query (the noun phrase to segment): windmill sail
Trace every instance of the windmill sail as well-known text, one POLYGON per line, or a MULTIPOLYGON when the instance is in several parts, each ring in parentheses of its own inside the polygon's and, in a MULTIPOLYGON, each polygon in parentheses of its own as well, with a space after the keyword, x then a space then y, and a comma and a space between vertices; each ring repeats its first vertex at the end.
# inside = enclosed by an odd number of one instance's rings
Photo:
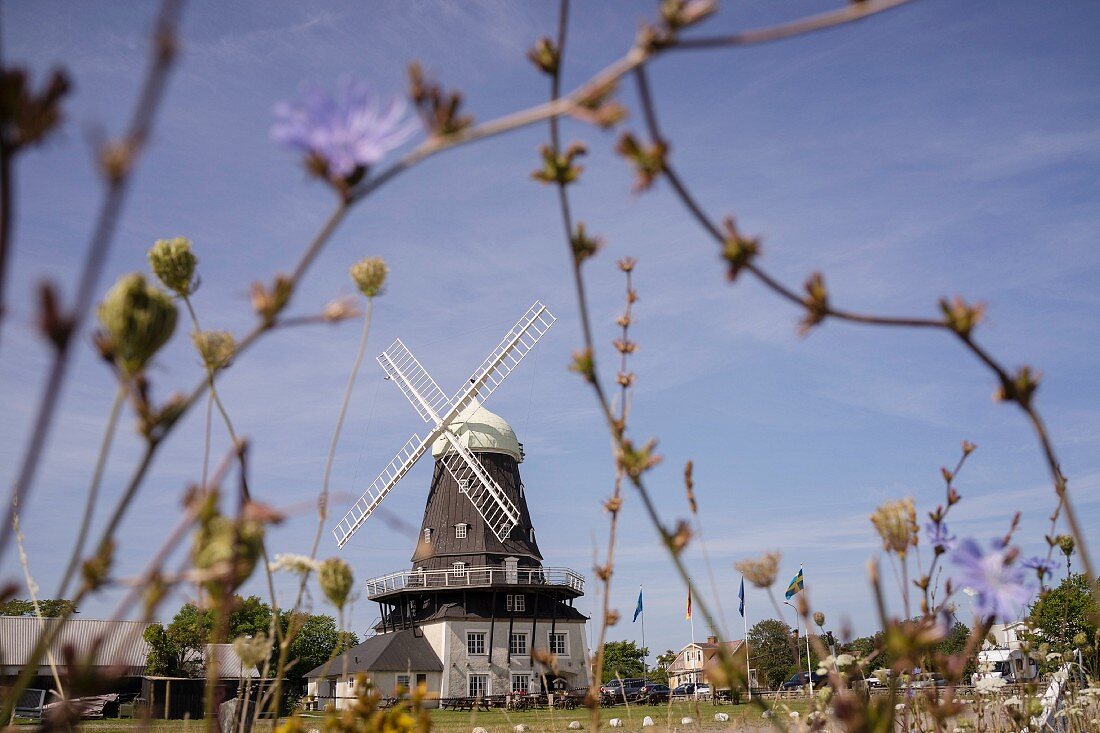
POLYGON ((426 423, 434 426, 424 440, 414 434, 333 531, 341 548, 431 444, 443 434, 453 450, 440 458, 448 472, 461 484, 467 487, 467 496, 498 539, 503 540, 519 520, 519 512, 513 503, 467 447, 461 444, 448 427, 467 407, 486 400, 530 351, 557 319, 537 300, 490 353, 454 397, 449 398, 399 338, 377 358, 387 375, 399 388, 426 423))

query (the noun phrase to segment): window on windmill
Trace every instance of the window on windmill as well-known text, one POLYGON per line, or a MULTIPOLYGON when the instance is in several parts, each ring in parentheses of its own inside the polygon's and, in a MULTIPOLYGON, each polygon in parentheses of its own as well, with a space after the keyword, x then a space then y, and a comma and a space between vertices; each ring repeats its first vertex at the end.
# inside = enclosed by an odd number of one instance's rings
POLYGON ((567 632, 553 632, 548 634, 548 644, 550 653, 559 656, 568 656, 567 632))
POLYGON ((525 488, 523 483, 521 482, 519 485, 519 495, 521 499, 524 498, 525 494, 525 488))
POLYGON ((466 562, 455 562, 452 566, 452 574, 457 577, 461 577, 465 573, 466 562))
POLYGON ((460 492, 464 493, 468 493, 469 489, 470 483, 468 479, 461 479, 457 481, 460 492))
POLYGON ((529 531, 529 541, 533 543, 535 540, 535 533, 533 528, 532 527, 529 531))
POLYGON ((431 543, 431 538, 432 530, 429 528, 425 528, 423 531, 423 541, 426 545, 431 543))
POLYGON ((507 608, 508 611, 518 611, 520 612, 525 611, 525 594, 509 594, 506 596, 507 608))
POLYGON ((467 651, 468 655, 486 655, 485 639, 486 632, 467 632, 467 651))
POLYGON ((455 525, 455 535, 457 539, 465 539, 467 536, 468 524, 464 523, 459 523, 455 525))
POLYGON ((510 635, 509 646, 509 653, 512 655, 525 655, 528 653, 527 648, 527 635, 524 633, 513 633, 510 635))

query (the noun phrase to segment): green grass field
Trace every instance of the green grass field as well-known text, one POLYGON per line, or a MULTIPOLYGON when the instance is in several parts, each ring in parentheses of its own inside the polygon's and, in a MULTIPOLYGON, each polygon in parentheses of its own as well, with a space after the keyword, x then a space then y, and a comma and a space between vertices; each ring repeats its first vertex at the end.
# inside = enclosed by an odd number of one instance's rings
MULTIPOLYGON (((613 718, 623 719, 623 733, 641 733, 643 719, 648 716, 654 719, 653 731, 734 730, 766 726, 756 705, 714 705, 706 702, 694 703, 677 702, 671 705, 651 706, 619 706, 601 710, 602 728, 609 730, 608 721, 613 718), (724 723, 715 722, 714 713, 726 713, 731 719, 724 723), (683 717, 691 717, 696 722, 689 726, 680 724, 683 717)), ((469 712, 445 710, 431 710, 433 730, 442 733, 470 733, 474 727, 483 727, 490 733, 511 733, 514 726, 521 723, 528 725, 532 733, 567 733, 569 721, 577 720, 587 729, 590 712, 580 708, 572 710, 550 710, 516 711, 498 710, 469 712)), ((139 729, 159 733, 171 731, 198 731, 206 729, 202 720, 160 720, 148 721, 108 719, 84 721, 82 728, 99 733, 131 733, 139 729)), ((803 711, 806 703, 792 701, 788 703, 791 710, 803 711)), ((317 720, 319 729, 321 713, 307 713, 306 720, 317 720)), ((266 723, 256 732, 270 730, 266 723)))

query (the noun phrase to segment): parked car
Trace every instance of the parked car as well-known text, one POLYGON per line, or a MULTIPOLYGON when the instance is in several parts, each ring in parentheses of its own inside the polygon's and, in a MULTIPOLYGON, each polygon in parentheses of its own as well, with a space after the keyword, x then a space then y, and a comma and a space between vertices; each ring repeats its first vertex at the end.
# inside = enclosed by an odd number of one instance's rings
MULTIPOLYGON (((810 682, 811 678, 806 672, 800 672, 795 674, 788 680, 781 685, 780 690, 795 690, 807 686, 810 682)), ((812 680, 815 687, 827 684, 828 680, 827 675, 822 675, 815 672, 812 676, 812 680)))
POLYGON ((705 683, 697 685, 694 691, 694 696, 697 698, 708 697, 712 694, 712 690, 709 684, 705 683))
POLYGON ((693 696, 697 685, 694 683, 684 683, 672 689, 671 694, 672 697, 689 697, 693 696))
POLYGON ((671 691, 667 685, 654 683, 648 683, 640 689, 639 701, 652 705, 667 703, 670 697, 671 691))
POLYGON ((642 689, 645 685, 646 681, 641 678, 630 678, 620 679, 616 678, 600 687, 601 694, 609 703, 622 703, 624 700, 631 701, 638 699, 642 689))

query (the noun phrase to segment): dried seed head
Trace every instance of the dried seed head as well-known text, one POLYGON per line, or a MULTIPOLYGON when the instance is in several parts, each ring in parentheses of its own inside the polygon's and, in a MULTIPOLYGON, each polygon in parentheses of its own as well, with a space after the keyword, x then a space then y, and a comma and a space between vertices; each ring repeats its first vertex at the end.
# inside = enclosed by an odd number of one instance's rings
POLYGON ((826 619, 824 612, 816 611, 812 617, 815 624, 819 627, 823 627, 825 623, 826 619))
POLYGON ((377 257, 368 257, 352 265, 348 272, 362 294, 369 298, 375 297, 384 293, 384 285, 389 269, 382 259, 377 257))
POLYGON ((735 569, 745 577, 750 583, 759 588, 768 588, 774 584, 778 571, 781 555, 778 551, 766 552, 761 558, 740 561, 735 564, 735 569))
POLYGON ((352 298, 349 296, 335 299, 327 304, 322 311, 322 315, 325 320, 330 323, 335 323, 359 316, 359 312, 352 298))
POLYGON ((354 577, 350 566, 340 558, 329 558, 321 563, 318 573, 318 582, 327 599, 338 608, 342 609, 345 605, 354 582, 354 577))
POLYGON ((212 331, 193 332, 192 340, 207 370, 216 371, 226 368, 230 365, 236 349, 236 342, 234 336, 226 331, 212 331))
POLYGON ((544 73, 551 76, 557 73, 559 67, 560 55, 559 51, 552 40, 546 37, 541 37, 535 44, 533 48, 528 51, 527 56, 538 69, 544 73))
POLYGON ((918 545, 918 526, 916 522, 915 506, 912 497, 900 500, 887 502, 878 507, 871 517, 871 521, 883 542, 884 549, 904 557, 909 547, 918 545))
POLYGON ((181 297, 187 297, 198 289, 199 282, 195 274, 197 259, 191 249, 190 241, 184 237, 157 240, 147 253, 147 258, 152 271, 164 286, 181 297))
POLYGON ((133 273, 121 277, 107 294, 98 309, 98 316, 110 345, 110 351, 117 367, 125 376, 131 377, 143 370, 154 355, 170 338, 176 325, 177 311, 169 296, 147 282, 141 274, 133 273))
POLYGON ((260 282, 254 282, 251 287, 250 293, 253 310, 262 318, 265 324, 271 325, 289 301, 293 291, 293 282, 285 276, 278 275, 269 289, 260 282))
POLYGON ((1075 540, 1071 535, 1064 534, 1057 536, 1056 541, 1061 551, 1067 558, 1071 556, 1075 549, 1075 540))

